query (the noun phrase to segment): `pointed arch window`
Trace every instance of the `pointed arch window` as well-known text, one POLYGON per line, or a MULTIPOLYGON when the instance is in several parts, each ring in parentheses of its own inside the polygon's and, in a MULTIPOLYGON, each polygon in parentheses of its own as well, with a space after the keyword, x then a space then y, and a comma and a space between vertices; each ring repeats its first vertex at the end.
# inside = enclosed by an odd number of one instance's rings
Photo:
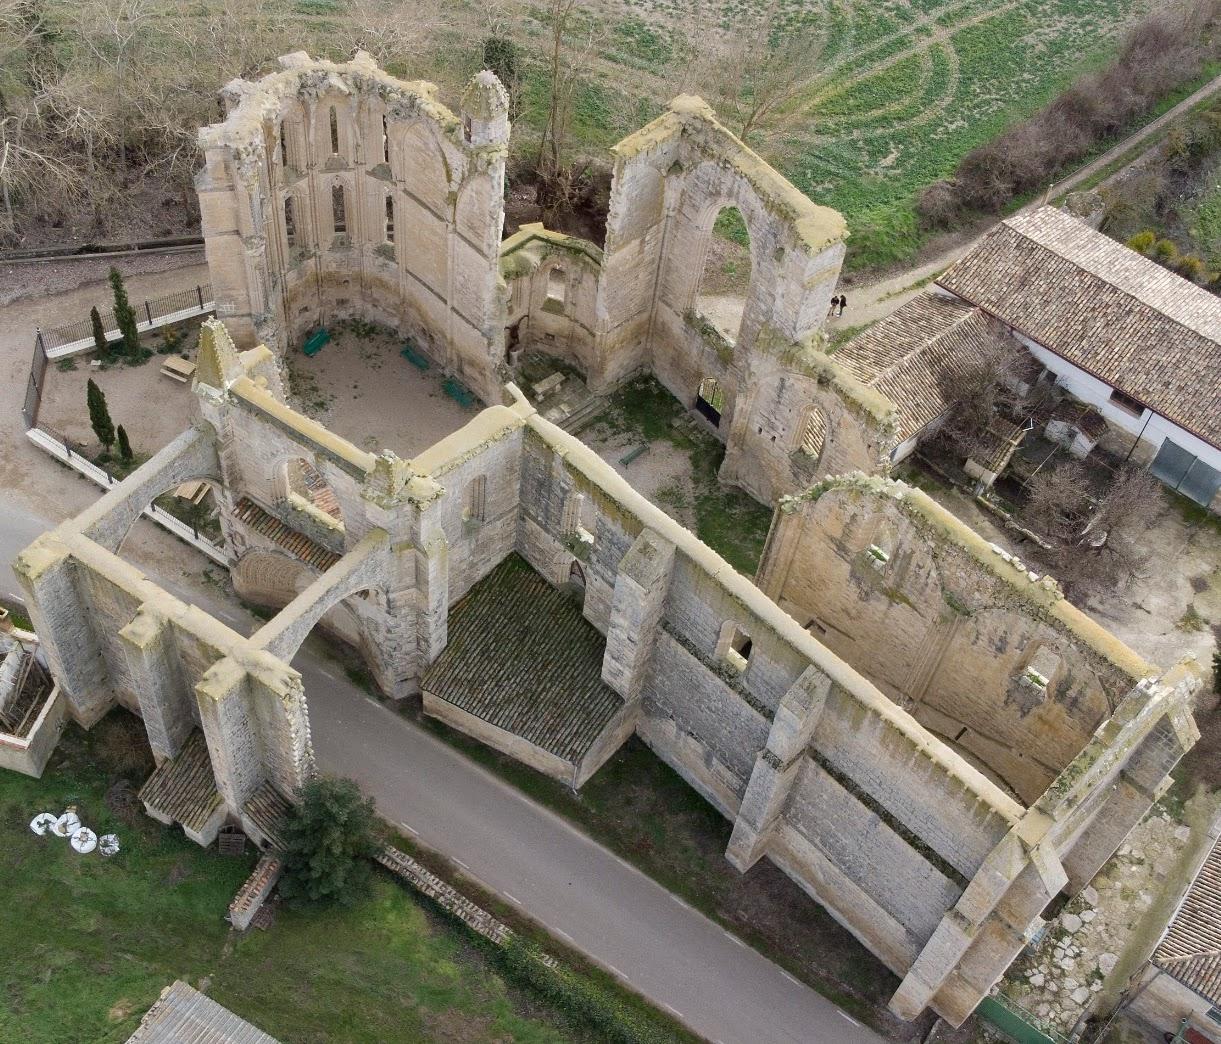
POLYGON ((332 205, 333 229, 336 234, 342 234, 347 232, 345 191, 341 184, 336 183, 332 188, 332 205))
POLYGON ((297 232, 294 201, 292 197, 287 197, 284 201, 284 221, 286 241, 289 248, 294 248, 297 244, 297 232))
POLYGON ((340 151, 339 144, 339 133, 337 111, 335 106, 329 107, 329 124, 332 155, 338 155, 340 151))
POLYGON ((395 208, 393 196, 388 193, 385 198, 384 239, 386 243, 393 244, 395 241, 395 208))
POLYGON ((387 118, 384 114, 382 117, 382 133, 383 161, 388 164, 390 161, 390 146, 388 134, 388 122, 387 118))

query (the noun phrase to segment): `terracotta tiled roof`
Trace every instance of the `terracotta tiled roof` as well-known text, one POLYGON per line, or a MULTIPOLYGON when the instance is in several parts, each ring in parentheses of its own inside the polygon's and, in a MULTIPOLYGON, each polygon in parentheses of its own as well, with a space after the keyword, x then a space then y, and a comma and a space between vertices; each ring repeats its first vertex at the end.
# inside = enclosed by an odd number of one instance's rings
POLYGON ((940 285, 995 316, 1025 336, 1221 448, 1221 299, 1050 206, 1003 222, 937 281, 940 285))
POLYGON ((216 784, 205 738, 199 729, 194 729, 175 758, 164 760, 140 789, 138 798, 151 808, 192 830, 201 831, 217 812, 222 803, 216 784))
POLYGON ((576 764, 601 735, 623 705, 623 698, 600 679, 606 641, 583 617, 579 606, 544 580, 520 558, 512 555, 486 577, 450 612, 447 649, 426 672, 421 682, 423 690, 568 762, 576 764))
POLYGON ((1211 850, 1153 955, 1153 963, 1208 999, 1216 1006, 1221 1006, 1221 842, 1211 850))
POLYGON ((885 395, 897 406, 899 417, 899 442, 905 441, 946 413, 955 400, 952 393, 955 377, 965 372, 993 335, 988 317, 969 304, 929 292, 913 299, 845 345, 834 358, 847 365, 855 377, 885 395))

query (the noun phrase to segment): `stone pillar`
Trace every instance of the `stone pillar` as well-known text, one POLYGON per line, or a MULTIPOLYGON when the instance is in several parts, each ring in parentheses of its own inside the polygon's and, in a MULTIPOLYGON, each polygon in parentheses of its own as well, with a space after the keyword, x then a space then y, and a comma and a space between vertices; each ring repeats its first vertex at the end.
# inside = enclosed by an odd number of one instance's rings
POLYGON ((619 564, 613 592, 602 669, 602 680, 621 695, 630 704, 639 700, 657 629, 665 606, 675 551, 674 546, 652 531, 642 531, 619 564))
POLYGON ((240 817, 242 807, 264 778, 259 730, 249 711, 247 673, 231 657, 213 664, 196 686, 202 724, 217 788, 230 813, 240 817))
POLYGON ((21 552, 13 566, 23 588, 33 624, 49 663, 52 674, 66 698, 73 720, 87 728, 97 722, 116 702, 101 649, 92 630, 94 616, 77 588, 75 564, 68 546, 49 533, 21 552))
POLYGON ((133 619, 118 633, 123 646, 128 668, 152 751, 157 762, 176 756, 195 725, 190 704, 194 697, 184 684, 179 668, 179 660, 170 623, 163 613, 144 603, 133 619))
POLYGON ((809 667, 785 694, 776 710, 766 746, 758 755, 734 825, 726 856, 738 870, 745 872, 764 854, 789 795, 801 762, 822 712, 831 683, 829 678, 813 667, 809 667))
POLYGON ((418 655, 418 668, 421 672, 438 658, 447 645, 447 634, 449 599, 448 581, 449 577, 448 546, 443 534, 439 532, 424 548, 417 550, 418 607, 416 632, 418 655))
MULTIPOLYGON (((906 974, 888 1007, 902 1019, 913 1020, 929 1005, 954 1026, 961 1025, 1026 944, 1033 921, 1068 880, 1051 844, 1041 841, 1030 846, 1022 837, 1025 821, 1009 832, 989 855, 955 904, 944 916, 906 974)), ((1028 812, 1032 826, 1047 825, 1043 817, 1028 812)))

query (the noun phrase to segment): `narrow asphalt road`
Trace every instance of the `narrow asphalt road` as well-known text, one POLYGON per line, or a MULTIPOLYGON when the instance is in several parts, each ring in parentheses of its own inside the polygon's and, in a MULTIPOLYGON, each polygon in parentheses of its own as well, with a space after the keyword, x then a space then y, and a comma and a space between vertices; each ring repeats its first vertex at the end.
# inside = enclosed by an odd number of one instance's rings
MULTIPOLYGON (((293 662, 304 677, 317 760, 323 771, 356 779, 386 817, 456 863, 476 879, 708 1039, 726 1044, 879 1044, 885 1040, 578 830, 352 685, 309 640, 293 662)), ((0 558, 9 563, 26 544, 51 525, 0 495, 0 558)), ((214 595, 157 578, 170 591, 212 613, 245 634, 252 621, 240 607, 214 595)), ((0 590, 20 590, 7 572, 0 590)))

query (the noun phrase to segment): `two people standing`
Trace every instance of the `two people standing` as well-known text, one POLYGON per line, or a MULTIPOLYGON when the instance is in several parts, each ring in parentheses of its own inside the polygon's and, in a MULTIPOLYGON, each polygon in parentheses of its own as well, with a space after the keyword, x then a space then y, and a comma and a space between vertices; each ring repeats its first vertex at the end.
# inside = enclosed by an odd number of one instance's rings
POLYGON ((842 316, 847 306, 847 299, 846 295, 836 295, 831 299, 830 308, 828 315, 830 317, 842 316))

